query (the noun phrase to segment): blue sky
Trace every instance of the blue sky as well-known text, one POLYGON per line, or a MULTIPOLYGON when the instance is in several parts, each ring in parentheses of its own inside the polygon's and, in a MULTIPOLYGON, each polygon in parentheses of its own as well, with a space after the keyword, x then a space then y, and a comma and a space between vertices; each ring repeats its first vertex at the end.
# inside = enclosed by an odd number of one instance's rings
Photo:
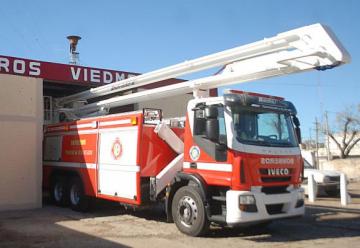
POLYGON ((282 96, 293 102, 297 106, 302 125, 304 138, 309 137, 315 118, 322 119, 322 112, 329 111, 330 126, 334 126, 335 113, 350 105, 360 104, 360 66, 359 62, 360 48, 360 1, 352 0, 335 1, 313 0, 292 1, 278 0, 269 1, 263 0, 217 0, 129 1, 104 0, 100 1, 84 1, 2 0, 0 7, 1 26, 0 35, 0 54, 63 63, 68 63, 68 44, 65 37, 70 34, 76 34, 83 37, 78 46, 81 65, 142 73, 186 60, 259 40, 294 28, 319 22, 330 26, 352 56, 351 64, 323 72, 311 72, 238 85, 231 87, 239 89, 267 94, 282 96))

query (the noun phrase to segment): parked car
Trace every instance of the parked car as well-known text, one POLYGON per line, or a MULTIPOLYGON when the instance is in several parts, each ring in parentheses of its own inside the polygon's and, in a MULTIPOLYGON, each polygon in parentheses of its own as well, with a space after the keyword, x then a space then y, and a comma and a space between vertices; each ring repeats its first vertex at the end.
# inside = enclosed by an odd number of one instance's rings
POLYGON ((338 196, 340 193, 340 172, 336 171, 324 170, 319 170, 313 167, 308 161, 304 159, 304 179, 302 185, 305 191, 305 194, 308 195, 308 178, 310 174, 312 174, 316 183, 315 190, 315 194, 317 195, 325 193, 330 196, 338 196))

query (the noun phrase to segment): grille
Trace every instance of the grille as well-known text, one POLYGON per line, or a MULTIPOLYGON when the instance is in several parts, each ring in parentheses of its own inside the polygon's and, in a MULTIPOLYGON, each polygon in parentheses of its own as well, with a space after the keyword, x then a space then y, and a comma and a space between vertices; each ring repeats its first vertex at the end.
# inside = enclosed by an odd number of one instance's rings
POLYGON ((279 214, 282 213, 283 204, 268 204, 270 205, 266 205, 266 209, 269 215, 279 214))
POLYGON ((279 182, 290 182, 291 180, 291 176, 293 172, 293 169, 289 168, 287 169, 289 173, 290 174, 284 175, 269 175, 269 171, 268 170, 272 168, 260 168, 259 170, 261 177, 262 182, 266 183, 279 182))
POLYGON ((275 182, 289 182, 291 179, 290 175, 289 177, 261 177, 262 182, 268 183, 275 182))
MULTIPOLYGON (((271 176, 268 174, 268 170, 274 169, 276 168, 260 168, 259 170, 261 175, 267 175, 271 176)), ((289 175, 291 175, 293 171, 293 169, 289 168, 284 168, 282 169, 287 169, 289 173, 289 175)))
POLYGON ((266 187, 262 187, 262 190, 261 191, 266 194, 275 194, 290 193, 287 190, 288 185, 284 186, 280 186, 266 187))

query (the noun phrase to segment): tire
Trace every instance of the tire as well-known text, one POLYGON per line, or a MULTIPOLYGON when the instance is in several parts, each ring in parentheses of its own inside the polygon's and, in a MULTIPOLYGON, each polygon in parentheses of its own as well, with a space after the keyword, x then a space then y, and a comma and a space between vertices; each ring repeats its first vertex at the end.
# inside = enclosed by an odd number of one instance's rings
POLYGON ((340 195, 340 190, 336 189, 331 189, 333 190, 325 190, 325 193, 329 196, 336 197, 340 195))
POLYGON ((69 205, 69 186, 65 177, 60 176, 56 176, 52 181, 51 186, 51 200, 54 204, 58 206, 65 207, 69 205))
POLYGON ((209 227, 209 222, 206 215, 204 203, 200 194, 196 187, 188 186, 184 186, 177 191, 174 196, 172 203, 172 216, 175 223, 178 229, 182 232, 188 235, 193 236, 200 236, 206 233, 209 227))
POLYGON ((86 212, 89 208, 89 200, 87 196, 85 194, 83 184, 80 178, 79 177, 75 177, 71 179, 69 190, 69 200, 71 209, 76 210, 74 211, 86 212))

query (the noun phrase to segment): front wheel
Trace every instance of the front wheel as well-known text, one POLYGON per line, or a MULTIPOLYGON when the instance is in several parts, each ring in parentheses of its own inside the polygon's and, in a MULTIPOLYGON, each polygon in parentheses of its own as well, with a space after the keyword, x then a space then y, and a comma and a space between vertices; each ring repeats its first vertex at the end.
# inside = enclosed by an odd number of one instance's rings
POLYGON ((193 236, 199 236, 205 233, 209 227, 209 222, 206 215, 204 203, 200 194, 196 187, 186 186, 179 189, 175 194, 172 203, 172 213, 173 219, 178 229, 182 232, 188 235, 193 236))
POLYGON ((87 196, 85 194, 82 182, 80 178, 76 177, 74 177, 71 181, 70 185, 70 189, 69 193, 70 197, 70 205, 73 210, 78 211, 84 212, 88 210, 89 206, 89 200, 87 196))

